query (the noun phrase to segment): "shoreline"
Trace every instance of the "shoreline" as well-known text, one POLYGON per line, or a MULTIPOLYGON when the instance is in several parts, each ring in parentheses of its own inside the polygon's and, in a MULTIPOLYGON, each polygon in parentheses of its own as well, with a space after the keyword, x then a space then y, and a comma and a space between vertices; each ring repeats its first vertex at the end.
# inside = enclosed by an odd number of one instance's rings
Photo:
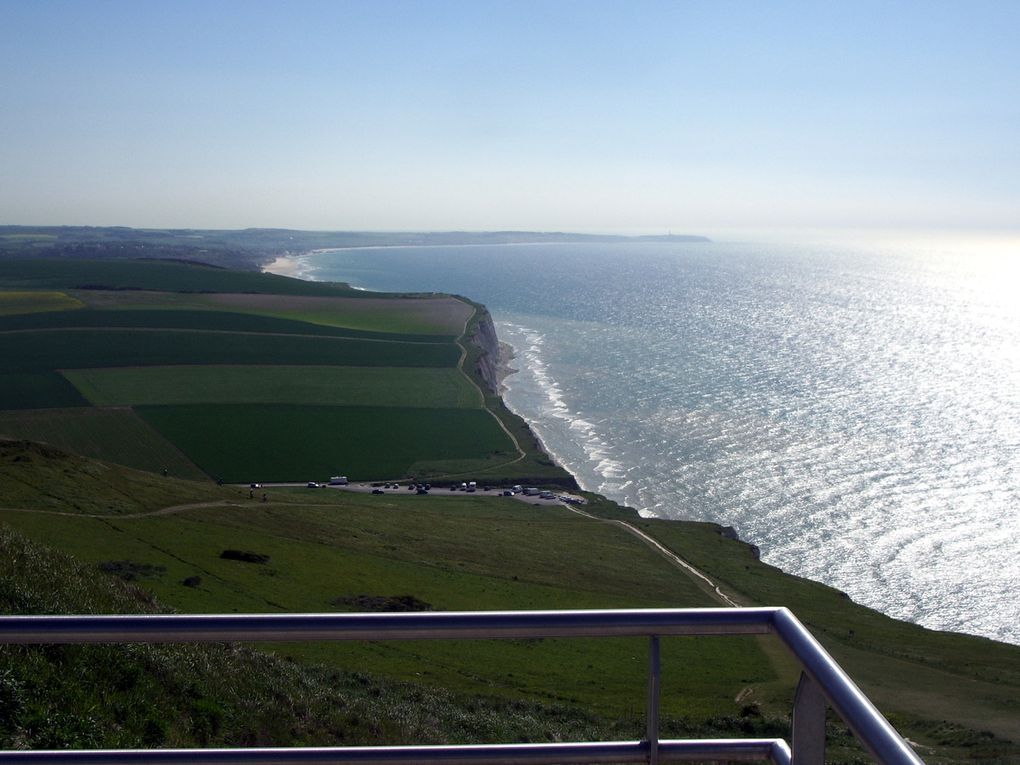
POLYGON ((505 380, 512 375, 517 374, 520 370, 509 365, 516 357, 515 350, 513 346, 499 339, 498 346, 499 351, 496 371, 497 393, 501 398, 506 389, 505 380))
POLYGON ((301 273, 303 269, 301 261, 302 255, 290 254, 283 254, 275 257, 273 261, 259 265, 261 272, 292 278, 304 279, 301 273))
MULTIPOLYGON (((367 249, 363 248, 325 248, 302 253, 286 253, 260 267, 264 272, 311 281, 319 281, 302 273, 305 269, 303 259, 318 253, 349 249, 367 249)), ((521 372, 511 364, 517 356, 512 345, 497 338, 498 348, 495 373, 496 385, 495 393, 502 400, 509 387, 505 381, 512 375, 521 372)), ((737 534, 733 528, 717 521, 693 521, 689 519, 650 516, 651 519, 682 523, 710 523, 718 527, 729 538, 747 545, 755 551, 755 558, 761 560, 761 549, 755 542, 747 540, 737 534)), ((992 637, 962 630, 939 630, 901 616, 894 616, 884 611, 879 611, 889 618, 911 624, 930 631, 945 631, 951 634, 981 638, 1008 645, 1017 645, 998 637, 992 637)), ((535 429, 535 425, 522 417, 542 450, 555 464, 572 477, 577 485, 582 486, 578 478, 542 440, 535 429)), ((635 513, 642 518, 640 511, 620 501, 604 497, 619 507, 635 513)), ((820 579, 810 580, 834 589, 839 588, 820 579)), ((780 568, 788 576, 803 576, 780 568)), ((858 605, 863 605, 844 593, 844 597, 858 605)), ((392 248, 411 247, 415 245, 397 245, 392 248)), ((380 246, 372 249, 392 249, 380 246)), ((509 408, 504 399, 504 406, 509 408)), ((601 492, 593 491, 601 496, 601 492)))

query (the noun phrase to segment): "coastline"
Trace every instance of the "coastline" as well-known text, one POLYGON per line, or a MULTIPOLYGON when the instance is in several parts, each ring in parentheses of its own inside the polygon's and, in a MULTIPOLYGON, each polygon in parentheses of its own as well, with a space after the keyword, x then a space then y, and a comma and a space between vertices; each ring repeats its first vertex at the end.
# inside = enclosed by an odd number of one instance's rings
POLYGON ((272 262, 260 265, 260 270, 264 273, 268 273, 293 278, 303 278, 302 271, 304 270, 301 255, 290 254, 278 255, 272 262))
POLYGON ((500 340, 498 344, 499 349, 496 373, 497 391, 497 395, 501 396, 508 389, 504 383, 507 378, 514 374, 518 373, 520 370, 510 365, 511 361, 516 358, 515 349, 510 344, 500 340))
MULTIPOLYGON (((346 248, 329 248, 301 253, 287 253, 278 257, 263 267, 264 271, 294 278, 308 279, 315 281, 313 277, 308 276, 310 262, 317 253, 333 251, 346 248)), ((512 346, 498 338, 498 351, 496 355, 495 374, 489 377, 490 383, 495 379, 494 393, 502 400, 510 386, 506 384, 509 377, 519 371, 513 364, 516 354, 512 346)), ((573 476, 574 481, 580 483, 571 470, 564 465, 564 461, 544 444, 535 429, 535 423, 528 423, 529 429, 542 451, 558 466, 565 472, 573 476)), ((722 523, 710 521, 722 529, 727 528, 727 537, 742 542, 757 550, 760 543, 752 533, 747 539, 740 537, 722 523)), ((626 504, 626 498, 622 501, 612 500, 614 504, 633 512, 639 512, 626 504)), ((659 520, 674 521, 683 524, 691 521, 683 518, 660 518, 659 520)), ((960 630, 950 630, 955 634, 972 636, 976 633, 960 630)), ((890 617, 910 623, 918 624, 902 616, 890 617)), ((1004 642, 1001 637, 988 637, 988 639, 1004 642)), ((791 576, 799 576, 789 570, 783 569, 791 576)), ((820 578, 812 580, 823 584, 824 580, 820 578)), ((768 551, 766 547, 766 561, 768 561, 768 551)), ((493 348, 489 345, 490 353, 493 348)), ((597 492, 598 487, 593 487, 597 492)), ((504 406, 510 407, 504 402, 504 406)))

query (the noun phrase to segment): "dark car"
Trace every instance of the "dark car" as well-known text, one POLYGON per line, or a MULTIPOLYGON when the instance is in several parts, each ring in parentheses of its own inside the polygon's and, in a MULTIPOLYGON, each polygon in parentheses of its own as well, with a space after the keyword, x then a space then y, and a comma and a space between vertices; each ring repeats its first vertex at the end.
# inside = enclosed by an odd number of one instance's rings
POLYGON ((502 492, 502 496, 506 497, 510 497, 514 496, 514 493, 510 490, 505 490, 502 492))
POLYGON ((377 488, 372 490, 372 494, 377 495, 381 495, 386 493, 381 489, 377 488))
POLYGON ((417 496, 418 495, 426 495, 429 493, 427 489, 422 488, 418 488, 416 491, 417 496))

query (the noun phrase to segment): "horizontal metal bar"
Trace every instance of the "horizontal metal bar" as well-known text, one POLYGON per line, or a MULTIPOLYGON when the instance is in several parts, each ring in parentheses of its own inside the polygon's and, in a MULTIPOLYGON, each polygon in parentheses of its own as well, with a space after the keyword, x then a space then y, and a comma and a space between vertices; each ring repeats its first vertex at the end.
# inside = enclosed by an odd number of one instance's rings
MULTIPOLYGON (((707 635, 736 635, 777 633, 821 690, 832 707, 875 758, 889 765, 923 765, 922 761, 792 613, 784 608, 734 608, 720 609, 598 610, 498 612, 456 612, 375 614, 160 615, 84 616, 0 616, 0 644, 221 642, 228 641, 395 640, 422 639, 469 639, 707 635)), ((31 753, 0 753, 0 765, 11 756, 36 756, 31 753)), ((777 763, 783 759, 782 750, 773 747, 772 756, 777 763)))
POLYGON ((804 671, 819 687, 830 705, 877 761, 889 765, 924 765, 921 759, 799 620, 786 608, 778 609, 774 617, 775 632, 800 662, 804 671))
POLYGON ((154 643, 173 642, 360 640, 469 639, 763 634, 770 632, 776 608, 717 609, 582 610, 489 612, 449 612, 346 614, 157 615, 77 616, 0 616, 0 644, 44 644, 134 642, 154 643))
MULTIPOLYGON (((391 765, 417 763, 428 765, 493 765, 575 763, 646 763, 649 755, 646 741, 573 743, 374 747, 139 750, 49 750, 0 752, 1 765, 324 765, 329 762, 353 765, 391 765)), ((737 739, 733 740, 672 740, 659 742, 659 762, 708 761, 748 762, 770 761, 779 765, 787 765, 789 758, 785 742, 777 739, 737 739)))

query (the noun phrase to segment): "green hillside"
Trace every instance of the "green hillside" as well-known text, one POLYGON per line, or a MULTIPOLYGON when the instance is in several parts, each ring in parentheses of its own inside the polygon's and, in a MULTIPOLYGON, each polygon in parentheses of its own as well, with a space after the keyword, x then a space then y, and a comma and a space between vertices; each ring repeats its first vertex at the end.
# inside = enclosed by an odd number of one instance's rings
MULTIPOLYGON (((620 526, 558 508, 537 508, 512 499, 389 494, 379 497, 319 489, 269 489, 267 502, 249 499, 245 490, 173 480, 94 463, 24 444, 8 444, 0 461, 0 482, 33 475, 48 504, 75 514, 56 521, 48 513, 0 510, 0 521, 26 536, 132 580, 166 604, 188 612, 346 611, 409 607, 441 610, 718 605, 703 585, 620 526), (249 550, 268 557, 262 564, 221 558, 224 549, 249 550), (135 497, 135 507, 118 506, 113 497, 135 497)), ((592 509, 627 519, 697 565, 729 593, 750 605, 789 604, 903 732, 919 744, 928 762, 1020 762, 1016 738, 1020 649, 965 636, 933 633, 857 606, 830 588, 790 576, 757 561, 747 545, 729 539, 713 525, 646 520, 600 501, 592 509)), ((415 683, 427 692, 521 701, 538 711, 548 704, 569 708, 571 725, 593 725, 603 731, 640 730, 644 690, 645 644, 631 639, 279 645, 271 647, 276 656, 341 672, 367 672, 377 683, 415 683)), ((770 638, 666 639, 663 646, 664 730, 784 736, 796 674, 784 651, 770 638)), ((857 761, 838 726, 831 730, 835 761, 857 761)))
MULTIPOLYGON (((433 687, 389 681, 358 672, 301 663, 236 645, 86 646, 0 647, 0 749, 131 748, 213 746, 276 746, 422 744, 521 741, 593 740, 613 735, 632 738, 640 734, 637 723, 603 719, 582 710, 524 701, 459 695, 433 687)), ((7 614, 154 613, 168 610, 147 592, 37 544, 0 525, 0 610, 7 614)))

